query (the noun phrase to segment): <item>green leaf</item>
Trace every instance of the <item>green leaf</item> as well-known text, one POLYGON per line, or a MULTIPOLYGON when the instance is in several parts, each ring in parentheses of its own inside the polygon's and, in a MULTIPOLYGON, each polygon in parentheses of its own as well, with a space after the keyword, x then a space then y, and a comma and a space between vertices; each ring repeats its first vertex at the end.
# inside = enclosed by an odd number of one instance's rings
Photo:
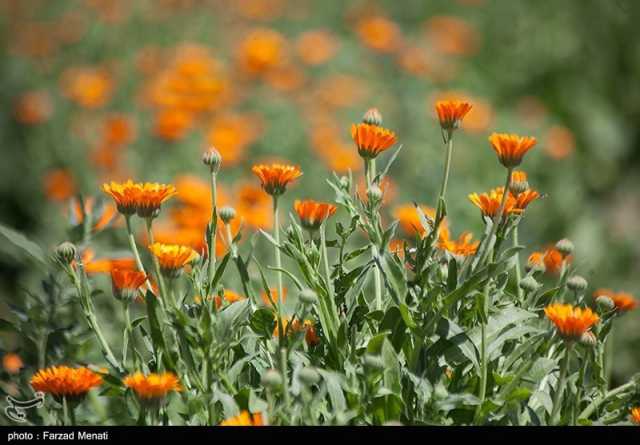
POLYGON ((273 311, 265 308, 260 308, 255 311, 250 317, 249 324, 252 330, 258 335, 264 338, 270 338, 273 334, 275 327, 275 317, 273 311))
POLYGON ((381 353, 383 343, 385 339, 390 333, 392 331, 384 331, 372 337, 369 341, 367 347, 367 353, 377 355, 381 353))
POLYGON ((340 374, 322 369, 317 369, 318 373, 322 376, 326 384, 328 394, 334 411, 339 412, 345 411, 347 407, 346 402, 342 388, 342 384, 340 374))
POLYGON ((46 257, 41 247, 19 232, 7 226, 0 224, 0 234, 4 236, 8 241, 29 255, 30 258, 45 266, 46 264, 46 257))

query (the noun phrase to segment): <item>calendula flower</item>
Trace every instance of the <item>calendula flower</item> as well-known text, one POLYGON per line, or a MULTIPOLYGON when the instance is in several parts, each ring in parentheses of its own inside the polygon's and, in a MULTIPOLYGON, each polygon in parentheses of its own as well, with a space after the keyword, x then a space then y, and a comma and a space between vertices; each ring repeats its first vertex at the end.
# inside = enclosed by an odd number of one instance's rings
MULTIPOLYGON (((223 300, 230 304, 240 301, 244 300, 246 298, 231 290, 225 289, 224 292, 223 299, 218 295, 206 297, 208 301, 215 300, 216 309, 220 309, 223 304, 223 300)), ((202 296, 195 296, 194 300, 196 304, 202 304, 202 296)))
POLYGON ((632 422, 638 425, 640 425, 640 407, 635 407, 630 410, 630 417, 632 422))
POLYGON ((131 179, 123 183, 112 182, 108 184, 103 184, 102 190, 113 198, 119 212, 124 215, 133 215, 136 211, 139 200, 140 188, 139 184, 134 183, 131 179))
POLYGON ((540 193, 532 189, 528 189, 516 195, 514 207, 514 212, 521 212, 525 210, 531 202, 535 201, 540 197, 540 193))
POLYGON ((525 154, 536 145, 536 139, 532 137, 521 136, 513 134, 506 134, 494 133, 488 138, 492 147, 497 154, 500 161, 506 168, 512 168, 520 165, 525 154))
POLYGON ((546 272, 551 274, 555 274, 560 272, 564 259, 563 255, 555 248, 548 248, 544 253, 543 259, 545 267, 546 272))
POLYGON ((303 200, 305 201, 296 200, 294 203, 294 209, 300 220, 301 225, 307 230, 314 231, 320 227, 324 221, 334 214, 337 209, 335 205, 329 203, 319 202, 312 200, 303 200))
POLYGON ((358 148, 358 152, 362 158, 369 159, 374 159, 382 152, 388 149, 396 143, 397 139, 395 133, 387 129, 377 125, 373 125, 365 123, 353 124, 351 130, 352 138, 358 148))
POLYGON ((157 403, 162 401, 169 393, 182 391, 182 387, 178 378, 175 374, 171 372, 143 374, 142 372, 136 372, 125 377, 123 381, 124 385, 133 390, 141 401, 149 403, 157 403))
POLYGON ((439 234, 438 246, 440 249, 448 251, 454 255, 465 256, 469 256, 475 254, 479 245, 479 241, 472 241, 473 235, 469 232, 463 232, 457 240, 451 239, 449 230, 446 226, 441 228, 439 234))
MULTIPOLYGON (((315 329, 314 322, 307 319, 302 322, 296 318, 291 324, 290 318, 282 318, 282 328, 285 333, 288 329, 288 335, 304 332, 305 334, 305 341, 309 346, 313 346, 319 344, 320 340, 315 329)), ((274 329, 273 335, 277 337, 279 336, 279 328, 277 324, 274 329)))
MULTIPOLYGON (((504 190, 503 186, 490 191, 489 193, 483 193, 479 195, 475 193, 468 195, 469 200, 480 209, 483 215, 487 217, 494 218, 500 209, 500 206, 503 198, 504 190)), ((516 208, 516 200, 510 193, 506 199, 503 212, 503 216, 511 213, 520 213, 521 209, 516 208)))
POLYGON ((445 130, 453 130, 459 128, 460 124, 466 115, 472 108, 471 104, 462 101, 454 100, 444 100, 436 102, 435 108, 438 116, 441 127, 445 130))
POLYGON ((594 292, 594 297, 603 296, 603 295, 609 297, 613 302, 615 306, 616 311, 621 312, 626 312, 634 309, 638 306, 638 302, 636 301, 632 295, 626 292, 615 292, 609 289, 599 289, 594 292))
POLYGON ((64 201, 73 196, 76 192, 76 185, 72 175, 67 169, 57 169, 47 172, 43 178, 44 186, 44 191, 47 198, 53 201, 64 201))
MULTIPOLYGON (((412 204, 405 204, 407 205, 402 205, 395 208, 392 213, 394 218, 398 220, 400 226, 407 235, 414 236, 418 233, 421 237, 425 235, 426 231, 423 225, 417 208, 412 204)), ((422 205, 421 204, 421 209, 427 219, 433 220, 435 217, 435 209, 422 205)), ((442 225, 446 224, 444 221, 442 225)))
POLYGON ((511 175, 511 181, 509 189, 512 194, 517 197, 522 193, 529 190, 529 185, 527 175, 524 171, 518 170, 514 170, 511 175))
POLYGON ((149 183, 145 183, 143 184, 138 184, 140 191, 136 200, 136 210, 139 217, 146 218, 155 216, 160 209, 161 205, 166 201, 177 194, 176 188, 172 184, 149 183))
POLYGON ((40 391, 51 394, 54 398, 59 399, 63 397, 78 399, 83 397, 93 388, 101 385, 103 381, 102 377, 85 367, 75 368, 64 366, 54 366, 48 368, 39 370, 31 379, 30 384, 36 391, 40 391))
POLYGON ((81 259, 85 272, 89 274, 100 273, 111 273, 111 271, 115 269, 126 270, 136 270, 137 266, 134 258, 130 257, 116 258, 105 258, 95 259, 95 252, 91 249, 88 248, 83 251, 81 255, 81 259))
POLYGON ((14 353, 6 353, 3 357, 2 362, 4 370, 10 374, 16 374, 20 371, 24 364, 21 358, 18 354, 14 353))
POLYGON ((527 270, 532 270, 541 272, 547 270, 544 261, 544 252, 534 252, 528 257, 527 264, 527 270))
POLYGON ((287 185, 302 175, 302 173, 299 167, 291 165, 276 164, 266 165, 261 164, 253 166, 252 170, 260 180, 263 190, 270 195, 275 196, 283 194, 286 190, 287 185))
POLYGON ((199 257, 198 253, 190 247, 181 245, 165 244, 156 242, 156 243, 150 245, 149 249, 153 255, 157 258, 162 272, 166 276, 172 278, 176 277, 181 273, 184 266, 195 260, 199 257))
POLYGON ((238 415, 227 419, 221 422, 219 426, 264 426, 265 424, 261 413, 250 414, 248 411, 244 410, 238 415))
POLYGON ((577 340, 595 324, 599 321, 599 316, 593 312, 590 308, 584 308, 575 307, 569 304, 554 303, 546 307, 544 311, 547 317, 553 322, 561 336, 567 340, 577 340))
POLYGON ((131 301, 138 295, 141 286, 147 281, 146 273, 135 270, 119 269, 112 269, 111 273, 113 293, 116 298, 120 300, 131 301))

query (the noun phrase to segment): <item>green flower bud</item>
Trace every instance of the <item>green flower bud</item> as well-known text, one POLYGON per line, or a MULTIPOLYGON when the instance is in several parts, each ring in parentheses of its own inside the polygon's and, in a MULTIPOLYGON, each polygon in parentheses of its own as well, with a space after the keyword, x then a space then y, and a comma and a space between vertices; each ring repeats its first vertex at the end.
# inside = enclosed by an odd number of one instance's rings
POLYGON ((261 384, 266 387, 274 389, 282 385, 283 381, 282 377, 280 373, 274 369, 268 369, 263 375, 261 380, 261 384))
POLYGON ((575 276, 570 277, 567 282, 567 287, 571 290, 575 292, 580 292, 585 290, 588 286, 588 282, 583 277, 578 275, 573 275, 575 276))
POLYGON ((383 196, 383 192, 380 188, 380 187, 374 184, 367 191, 367 196, 370 203, 378 205, 377 204, 382 201, 383 196))
POLYGON ((316 384, 320 381, 321 375, 312 367, 306 367, 299 371, 298 376, 301 382, 308 386, 316 384))
POLYGON ((234 208, 232 207, 226 206, 221 208, 220 207, 219 213, 218 211, 220 217, 225 224, 227 224, 236 217, 236 212, 234 208))
POLYGON ((55 255, 58 260, 63 264, 67 265, 71 263, 76 258, 77 252, 76 246, 70 242, 63 242, 56 247, 55 251, 55 255))
POLYGON ((533 292, 538 289, 541 285, 531 276, 527 276, 521 280, 519 284, 520 288, 524 290, 526 292, 533 292))
POLYGON ((222 161, 222 157, 220 153, 214 147, 210 147, 208 151, 203 155, 202 160, 204 164, 208 166, 213 173, 217 173, 221 166, 222 161))
POLYGON ((299 295, 300 300, 305 304, 312 305, 316 303, 318 298, 317 299, 317 294, 312 290, 307 288, 302 290, 299 295))
POLYGON ((380 126, 382 125, 382 116, 377 108, 372 108, 367 110, 363 116, 362 122, 369 125, 380 126))
POLYGON ((566 239, 562 239, 556 243, 556 249, 561 253, 563 257, 566 257, 572 254, 574 250, 574 244, 569 240, 565 238, 566 239))
POLYGON ((585 331, 582 335, 580 339, 580 343, 585 346, 590 347, 595 347, 597 344, 597 339, 595 335, 595 334, 590 331, 585 331))
POLYGON ((613 300, 608 296, 604 295, 600 295, 595 298, 595 301, 597 305, 601 310, 608 311, 612 310, 615 308, 615 304, 613 300))

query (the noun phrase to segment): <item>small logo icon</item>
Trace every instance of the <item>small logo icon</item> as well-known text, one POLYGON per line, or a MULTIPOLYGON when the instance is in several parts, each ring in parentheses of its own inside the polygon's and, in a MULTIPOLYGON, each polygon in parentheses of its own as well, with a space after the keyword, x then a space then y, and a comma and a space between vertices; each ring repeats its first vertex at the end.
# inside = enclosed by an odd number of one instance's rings
POLYGON ((26 415, 25 410, 33 408, 38 408, 43 406, 45 394, 39 391, 35 393, 35 398, 30 400, 22 401, 16 399, 11 396, 6 397, 8 404, 4 411, 6 416, 13 421, 22 423, 26 422, 26 415))

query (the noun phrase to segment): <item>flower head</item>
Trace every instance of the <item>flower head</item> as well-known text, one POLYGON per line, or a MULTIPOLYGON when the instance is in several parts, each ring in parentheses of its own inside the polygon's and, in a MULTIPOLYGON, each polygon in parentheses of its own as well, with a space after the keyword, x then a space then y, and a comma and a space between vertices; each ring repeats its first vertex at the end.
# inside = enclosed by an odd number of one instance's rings
POLYGON ((5 371, 11 374, 16 374, 20 371, 24 364, 21 358, 18 354, 14 353, 7 353, 3 355, 2 362, 3 367, 5 371))
POLYGON ((585 309, 573 306, 569 304, 554 303, 546 307, 544 311, 547 317, 553 322, 561 336, 568 340, 579 340, 583 333, 587 332, 591 327, 599 321, 599 316, 593 312, 589 307, 585 309))
POLYGON ((626 312, 634 309, 639 305, 638 301, 634 299, 632 295, 626 292, 615 292, 609 289, 599 289, 594 292, 594 297, 605 296, 609 297, 613 303, 616 311, 621 312, 626 312))
POLYGON ((125 215, 131 215, 135 213, 137 209, 139 190, 138 184, 133 183, 132 179, 127 181, 126 183, 120 183, 112 182, 108 184, 103 184, 102 190, 113 198, 119 212, 125 215))
POLYGON ((112 287, 114 296, 118 299, 128 301, 133 300, 137 295, 141 286, 147 281, 146 273, 135 270, 123 269, 116 269, 111 269, 112 287))
POLYGON ((450 238, 450 233, 448 228, 445 226, 440 229, 438 245, 439 249, 445 250, 455 255, 464 256, 469 256, 475 254, 479 245, 479 241, 472 241, 473 235, 469 232, 463 232, 457 240, 450 238))
POLYGON ((335 213, 336 209, 335 205, 329 203, 319 202, 312 200, 303 200, 305 201, 296 200, 294 203, 294 209, 298 216, 301 224, 305 229, 315 231, 321 226, 323 222, 335 213))
POLYGON ((300 168, 296 166, 279 164, 266 165, 260 164, 262 165, 255 165, 252 170, 260 180, 263 190, 270 195, 277 196, 282 194, 285 192, 287 185, 302 175, 300 168))
POLYGON ((263 417, 261 413, 250 414, 248 411, 244 410, 239 415, 226 419, 220 423, 220 426, 263 426, 265 425, 263 417))
POLYGON ((524 156, 529 150, 533 148, 536 143, 536 139, 532 137, 521 136, 513 134, 507 134, 493 133, 489 138, 492 147, 497 154, 500 161, 506 168, 512 168, 520 165, 524 156))
POLYGON ((158 260, 162 273, 167 276, 174 278, 179 275, 183 267, 199 257, 198 253, 190 247, 181 245, 164 244, 156 242, 156 243, 150 245, 149 249, 158 260))
POLYGON ((514 170, 511 175, 511 180, 509 189, 512 194, 517 197, 521 194, 529 190, 529 185, 527 175, 524 171, 518 170, 514 170))
MULTIPOLYGON (((504 191, 503 186, 498 188, 494 189, 487 193, 483 193, 479 195, 476 193, 470 194, 468 197, 471 202, 479 208, 484 216, 492 218, 495 218, 499 211, 501 203, 503 199, 504 191)), ((503 215, 506 215, 510 213, 519 213, 521 210, 516 209, 516 201, 513 196, 509 193, 505 201, 503 215)))
MULTIPOLYGON (((411 236, 418 234, 422 237, 426 234, 426 231, 421 220, 419 212, 415 205, 411 204, 407 204, 396 207, 393 211, 393 217, 398 220, 400 226, 404 232, 411 236)), ((429 218, 434 219, 436 211, 432 208, 421 204, 420 208, 428 220, 429 218)))
POLYGON ((145 218, 154 216, 164 202, 177 194, 176 188, 172 185, 168 184, 152 183, 146 183, 142 184, 137 184, 140 190, 137 199, 136 208, 138 216, 145 218))
POLYGON ((89 390, 102 384, 102 377, 85 367, 75 368, 64 366, 55 366, 39 370, 31 379, 31 386, 37 391, 48 393, 58 399, 64 397, 80 398, 86 395, 89 390))
POLYGON ((158 402, 163 400, 170 392, 174 391, 178 392, 182 390, 178 377, 173 372, 165 372, 160 374, 152 373, 145 375, 140 372, 136 372, 125 377, 123 381, 124 385, 132 389, 140 400, 148 402, 158 402))
POLYGON ((467 102, 452 100, 437 101, 435 107, 439 120, 440 124, 443 130, 453 130, 459 128, 460 124, 468 112, 471 110, 472 106, 467 102))
POLYGON ((375 158, 382 152, 388 149, 396 143, 397 139, 395 133, 387 129, 380 126, 363 123, 358 124, 352 124, 351 131, 352 138, 358 148, 358 152, 362 158, 369 159, 375 158))
POLYGON ((639 407, 635 407, 630 410, 630 417, 633 423, 640 425, 640 405, 639 407))

